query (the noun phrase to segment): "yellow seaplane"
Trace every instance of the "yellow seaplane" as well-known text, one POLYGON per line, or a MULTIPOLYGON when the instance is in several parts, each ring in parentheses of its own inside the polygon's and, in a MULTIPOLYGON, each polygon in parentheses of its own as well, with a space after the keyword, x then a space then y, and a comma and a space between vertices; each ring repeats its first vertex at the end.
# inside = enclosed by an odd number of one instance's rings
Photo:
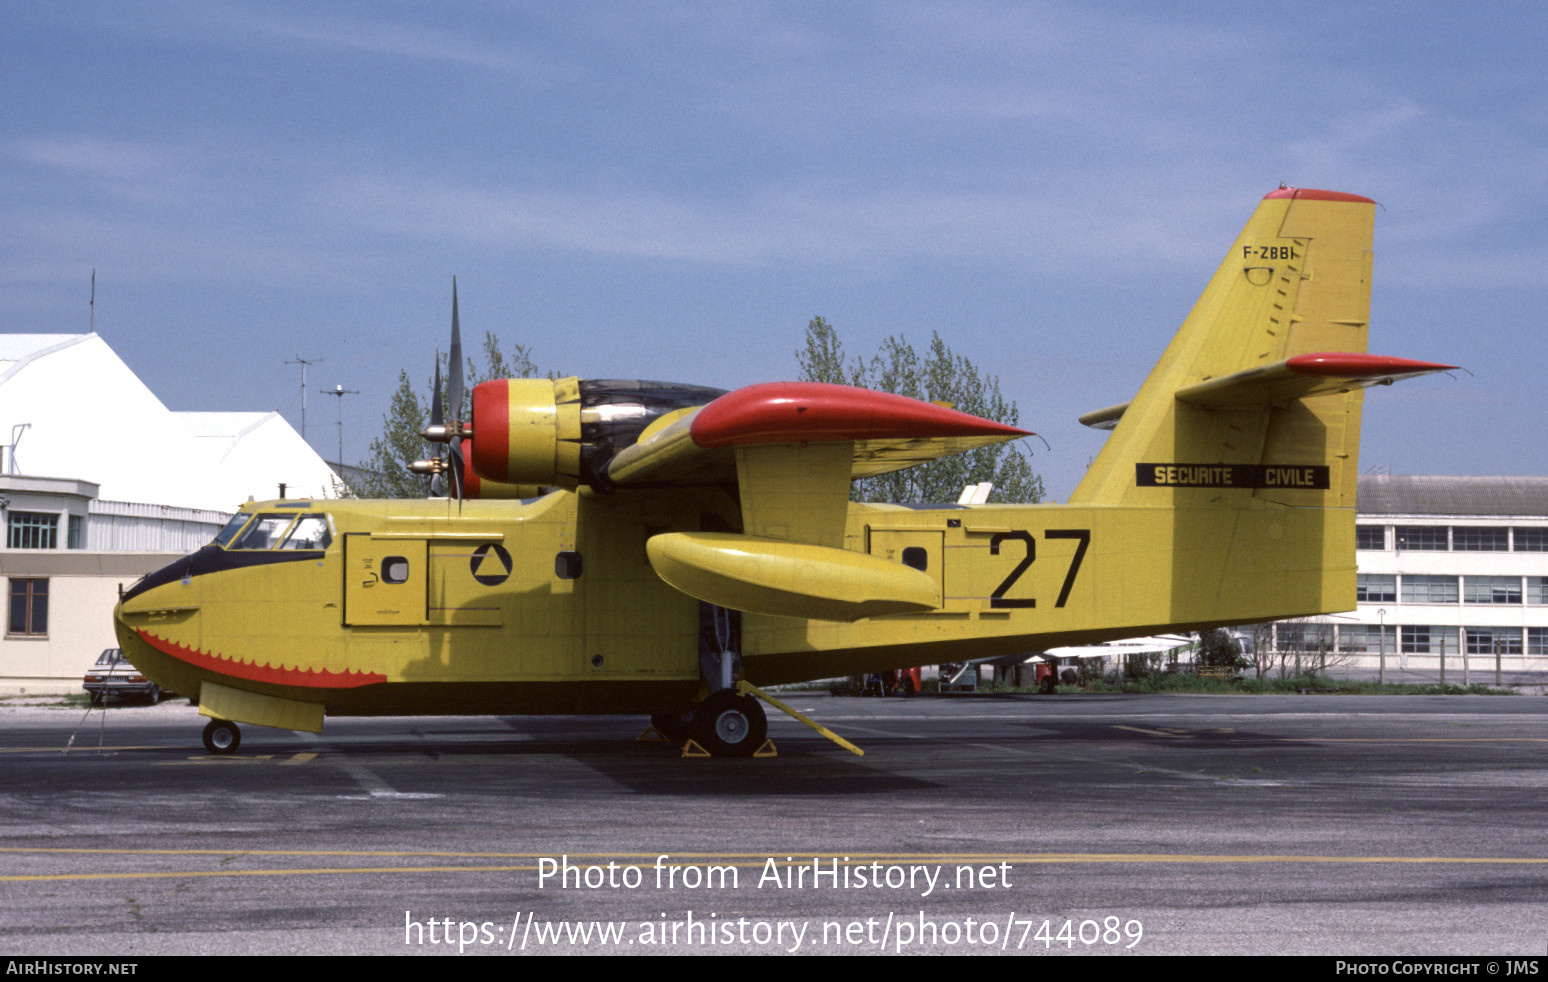
POLYGON ((648 714, 662 733, 724 756, 752 755, 766 740, 765 686, 1155 634, 1349 610, 1355 605, 1355 493, 1364 389, 1454 366, 1367 354, 1374 202, 1352 194, 1284 187, 1265 196, 1133 401, 1081 417, 1112 435, 1064 505, 852 503, 851 481, 1027 434, 1011 426, 885 393, 814 383, 763 383, 729 392, 684 385, 580 378, 496 380, 475 387, 463 419, 459 349, 452 352, 447 421, 438 401, 427 436, 450 444, 447 460, 422 463, 447 496, 425 500, 281 500, 247 503, 210 545, 147 576, 124 592, 114 614, 121 647, 158 686, 189 695, 209 721, 203 741, 216 754, 237 749, 240 723, 320 733, 326 716, 454 714, 648 714))

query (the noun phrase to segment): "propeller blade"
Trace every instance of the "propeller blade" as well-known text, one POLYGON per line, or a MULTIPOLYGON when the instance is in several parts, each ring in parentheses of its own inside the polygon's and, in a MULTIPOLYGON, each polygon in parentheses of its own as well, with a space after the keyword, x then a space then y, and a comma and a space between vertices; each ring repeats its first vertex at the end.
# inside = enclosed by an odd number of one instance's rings
POLYGON ((439 363, 439 351, 437 346, 436 351, 432 402, 430 422, 432 427, 442 425, 444 422, 441 389, 441 379, 439 363))
POLYGON ((462 452, 462 441, 460 437, 454 437, 451 442, 448 460, 448 469, 451 476, 452 496, 459 502, 459 508, 464 495, 463 479, 464 471, 464 462, 462 452))
POLYGON ((448 400, 451 422, 460 426, 462 422, 463 394, 463 366, 455 275, 453 281, 453 305, 451 347, 449 354, 448 400))
MULTIPOLYGON (((443 425, 443 411, 441 391, 441 381, 438 345, 436 351, 430 424, 432 428, 443 425)), ((430 484, 430 496, 439 497, 443 495, 443 483, 442 473, 438 471, 432 476, 430 484)))

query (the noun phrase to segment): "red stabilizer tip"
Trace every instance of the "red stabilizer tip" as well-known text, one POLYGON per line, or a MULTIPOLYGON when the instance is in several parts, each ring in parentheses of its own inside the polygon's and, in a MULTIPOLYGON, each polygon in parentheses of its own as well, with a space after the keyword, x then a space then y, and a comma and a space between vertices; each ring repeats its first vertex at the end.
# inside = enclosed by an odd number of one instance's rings
POLYGON ((1287 360, 1288 367, 1299 374, 1322 377, 1355 378, 1408 375, 1453 370, 1458 366, 1387 356, 1348 352, 1300 354, 1287 360))
POLYGON ((1287 187, 1282 187, 1265 195, 1263 200, 1280 199, 1319 200, 1374 204, 1374 200, 1363 196, 1340 192, 1327 190, 1287 187))

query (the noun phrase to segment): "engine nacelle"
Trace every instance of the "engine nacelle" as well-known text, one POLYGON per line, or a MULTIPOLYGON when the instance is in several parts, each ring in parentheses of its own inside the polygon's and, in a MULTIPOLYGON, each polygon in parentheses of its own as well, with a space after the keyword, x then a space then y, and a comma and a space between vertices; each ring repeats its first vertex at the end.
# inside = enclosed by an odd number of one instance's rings
POLYGON ((539 497, 544 493, 544 486, 533 484, 518 485, 484 480, 473 470, 472 462, 475 443, 470 439, 464 439, 463 444, 462 496, 466 499, 525 499, 539 497))
POLYGON ((606 465, 619 450, 634 443, 651 422, 676 410, 703 405, 724 394, 722 390, 676 383, 617 379, 583 380, 574 377, 559 379, 507 379, 482 383, 472 390, 471 422, 472 450, 464 455, 476 477, 518 488, 508 495, 524 497, 535 486, 573 488, 583 485, 601 489, 607 488, 606 465))
POLYGON ((483 480, 510 485, 543 485, 574 488, 580 483, 582 429, 580 380, 573 377, 562 379, 505 379, 482 383, 472 389, 472 429, 475 441, 469 459, 474 473, 483 480))

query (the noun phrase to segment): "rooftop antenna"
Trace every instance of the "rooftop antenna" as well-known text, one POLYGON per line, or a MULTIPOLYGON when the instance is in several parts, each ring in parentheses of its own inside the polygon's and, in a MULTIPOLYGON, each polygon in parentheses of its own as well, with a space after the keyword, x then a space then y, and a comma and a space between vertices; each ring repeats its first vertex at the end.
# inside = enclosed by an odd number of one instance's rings
POLYGON ((338 398, 339 415, 338 422, 338 431, 339 435, 337 464, 340 478, 343 479, 343 469, 344 465, 342 448, 343 444, 342 397, 349 394, 359 394, 358 390, 344 390, 341 384, 337 384, 334 390, 326 393, 338 398))
POLYGON ((298 364, 302 365, 301 374, 302 411, 301 422, 301 434, 305 442, 306 436, 306 375, 307 367, 312 364, 320 363, 323 359, 305 359, 298 355, 295 360, 285 362, 285 364, 298 364))

